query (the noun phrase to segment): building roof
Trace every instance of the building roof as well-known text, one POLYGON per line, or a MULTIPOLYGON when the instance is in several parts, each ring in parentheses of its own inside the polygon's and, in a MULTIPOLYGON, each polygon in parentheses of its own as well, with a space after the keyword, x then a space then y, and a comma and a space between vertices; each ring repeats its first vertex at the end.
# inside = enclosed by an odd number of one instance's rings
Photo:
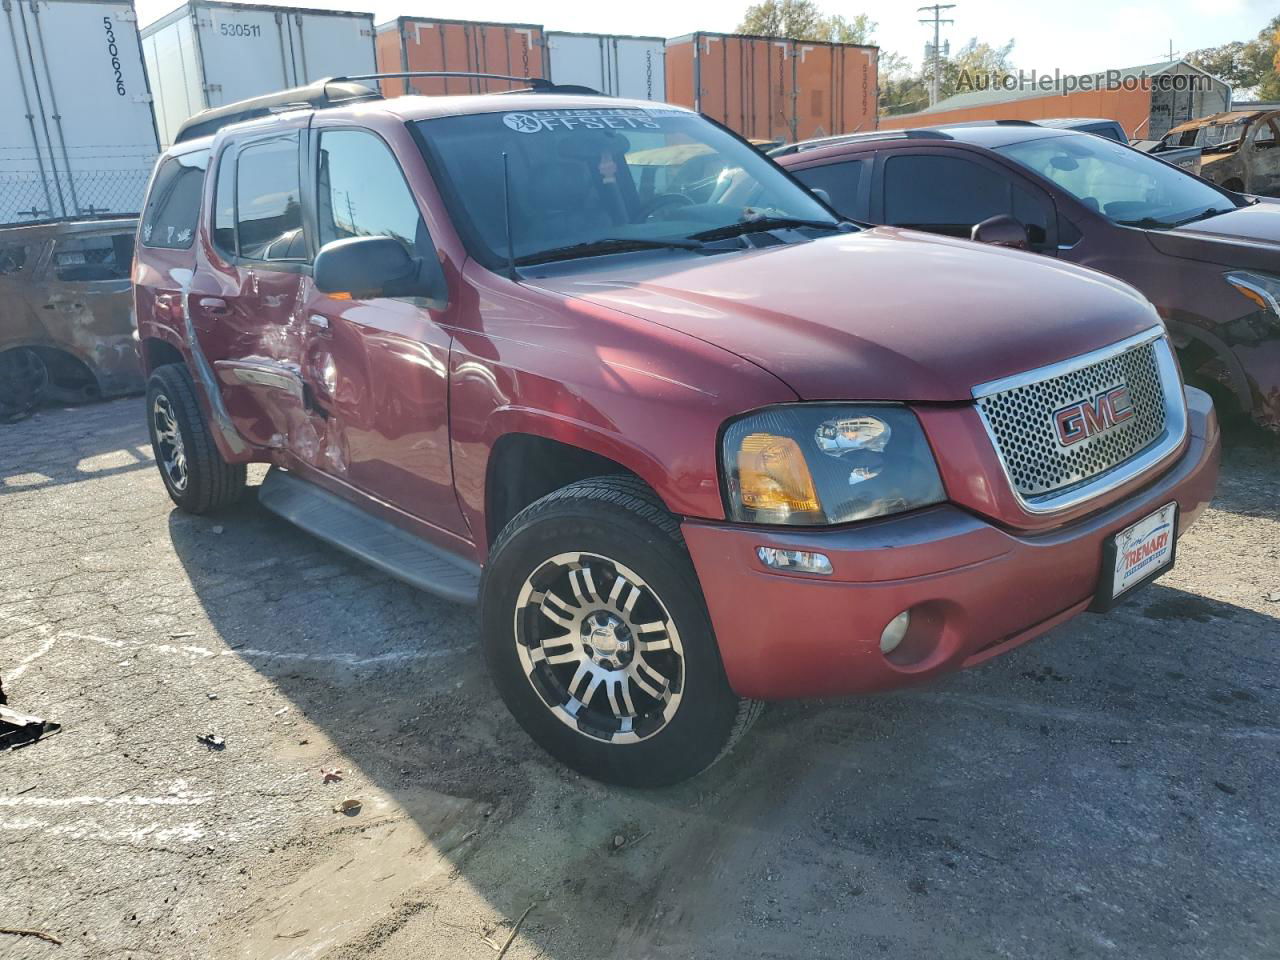
MULTIPOLYGON (((1021 86, 1014 90, 998 89, 974 90, 953 95, 914 115, 921 115, 1057 95, 1058 89, 1045 90, 1029 86, 1021 86)), ((1156 76, 1185 65, 1199 72, 1203 71, 1184 60, 1172 60, 1123 68, 1115 71, 1120 81, 1139 77, 1143 75, 1156 76)), ((1074 76, 1097 78, 1108 77, 1110 70, 1074 76)), ((1074 77, 1062 77, 1064 82, 1074 77)))

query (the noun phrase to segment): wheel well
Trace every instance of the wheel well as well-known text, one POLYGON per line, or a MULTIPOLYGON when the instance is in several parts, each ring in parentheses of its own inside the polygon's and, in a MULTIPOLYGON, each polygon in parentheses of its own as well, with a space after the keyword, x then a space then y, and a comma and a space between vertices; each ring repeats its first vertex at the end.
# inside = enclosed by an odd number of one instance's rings
POLYGON ((1222 184, 1223 188, 1227 190, 1240 193, 1244 191, 1244 182, 1238 178, 1230 178, 1222 184))
POLYGON ((186 361, 180 351, 171 344, 158 338, 146 338, 142 344, 146 370, 148 374, 154 371, 157 367, 167 364, 181 364, 186 361))
POLYGON ((97 398, 100 390, 96 375, 88 364, 65 350, 48 346, 32 346, 26 348, 39 357, 48 371, 49 384, 46 395, 55 402, 75 402, 97 398))
POLYGON ((509 434, 500 438, 492 449, 488 464, 486 488, 486 524, 487 542, 491 544, 510 520, 526 507, 547 494, 581 480, 604 475, 635 475, 633 471, 606 457, 562 442, 527 434, 509 434))

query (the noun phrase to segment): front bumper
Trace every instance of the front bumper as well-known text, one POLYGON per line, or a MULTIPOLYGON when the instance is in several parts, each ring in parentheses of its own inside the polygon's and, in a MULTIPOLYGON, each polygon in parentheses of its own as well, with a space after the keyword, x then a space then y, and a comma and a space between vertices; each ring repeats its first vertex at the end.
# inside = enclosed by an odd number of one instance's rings
POLYGON ((681 526, 706 599, 731 687, 741 696, 764 699, 836 695, 891 689, 978 663, 1029 640, 1090 607, 1098 583, 1105 539, 1174 499, 1180 504, 1179 537, 1198 517, 1214 494, 1220 450, 1217 422, 1208 396, 1191 388, 1187 392, 1190 439, 1184 452, 1161 477, 1099 512, 1047 532, 1024 535, 1008 532, 951 504, 833 530, 755 528, 688 520, 681 526), (759 546, 822 552, 830 558, 834 573, 827 578, 766 570, 755 555, 759 546), (880 651, 880 635, 890 619, 911 608, 913 622, 902 645, 888 658, 880 651))

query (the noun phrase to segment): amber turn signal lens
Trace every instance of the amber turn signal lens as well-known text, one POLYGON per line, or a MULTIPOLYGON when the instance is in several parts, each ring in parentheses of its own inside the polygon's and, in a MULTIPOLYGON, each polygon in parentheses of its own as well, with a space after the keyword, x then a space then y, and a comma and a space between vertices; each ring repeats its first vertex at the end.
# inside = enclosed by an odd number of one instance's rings
POLYGON ((738 483, 742 505, 755 511, 770 511, 820 513, 821 508, 813 481, 801 449, 795 439, 766 433, 752 433, 742 439, 738 455, 738 483))

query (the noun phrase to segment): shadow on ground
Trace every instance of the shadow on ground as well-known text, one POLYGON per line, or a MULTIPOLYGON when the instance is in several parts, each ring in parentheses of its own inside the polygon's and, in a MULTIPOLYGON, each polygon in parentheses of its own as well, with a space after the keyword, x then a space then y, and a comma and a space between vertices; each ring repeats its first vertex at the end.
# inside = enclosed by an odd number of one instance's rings
MULTIPOLYGON (((419 594, 335 552, 262 511, 251 498, 216 519, 170 515, 172 544, 211 622, 226 644, 324 732, 345 757, 412 816, 449 869, 436 885, 406 890, 360 938, 326 957, 426 956, 459 933, 445 891, 463 886, 511 920, 535 905, 520 931, 526 954, 561 960, 580 957, 1083 956, 1118 950, 1125 957, 1261 956, 1280 943, 1280 809, 1277 805, 1277 618, 1156 583, 1106 618, 1086 616, 985 667, 924 688, 857 700, 783 704, 770 709, 729 760, 687 785, 650 793, 607 788, 578 778, 543 755, 510 719, 483 672, 472 611, 419 594)), ((1223 510, 1275 519, 1278 503, 1253 497, 1257 483, 1224 484, 1223 510)), ((1231 456, 1268 483, 1252 447, 1231 456)))

